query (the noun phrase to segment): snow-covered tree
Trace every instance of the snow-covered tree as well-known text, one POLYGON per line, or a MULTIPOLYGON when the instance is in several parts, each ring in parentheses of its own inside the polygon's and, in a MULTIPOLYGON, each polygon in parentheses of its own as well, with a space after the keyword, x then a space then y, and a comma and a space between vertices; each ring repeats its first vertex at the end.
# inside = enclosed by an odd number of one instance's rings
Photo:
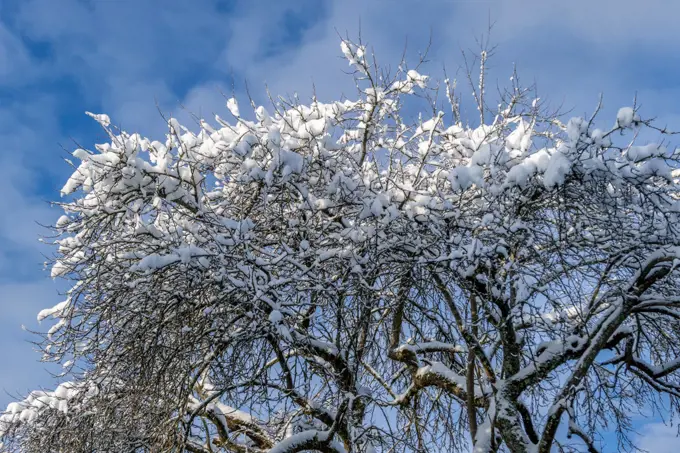
POLYGON ((193 131, 170 118, 168 135, 160 142, 114 128, 107 116, 90 114, 108 134, 110 142, 72 153, 80 162, 62 190, 64 215, 55 223, 53 275, 74 281, 63 302, 37 316, 56 320, 42 340, 43 359, 64 365, 64 379, 54 391, 37 391, 9 406, 0 421, 5 451, 38 452, 188 451, 198 453, 392 452, 455 451, 531 453, 598 451, 603 431, 616 432, 621 447, 631 447, 627 436, 635 410, 676 413, 680 399, 680 180, 680 151, 665 144, 667 131, 640 117, 637 107, 623 107, 609 128, 596 128, 595 117, 565 120, 548 113, 515 78, 493 109, 484 97, 486 52, 481 54, 481 77, 472 89, 479 115, 464 122, 454 81, 437 84, 402 62, 395 74, 379 68, 365 46, 343 40, 341 48, 353 70, 358 90, 356 98, 327 103, 278 100, 245 115, 233 98, 226 103, 232 119, 201 120, 193 131), (640 144, 642 134, 659 136, 659 142, 640 144), (440 91, 449 102, 446 113, 438 109, 440 91), (418 102, 429 108, 414 116, 418 102))

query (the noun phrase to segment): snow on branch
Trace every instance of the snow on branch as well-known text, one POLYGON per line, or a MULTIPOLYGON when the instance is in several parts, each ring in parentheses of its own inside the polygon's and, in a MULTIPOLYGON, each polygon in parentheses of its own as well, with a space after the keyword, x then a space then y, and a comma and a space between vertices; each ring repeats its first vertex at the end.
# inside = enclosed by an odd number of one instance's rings
POLYGON ((680 407, 680 277, 680 150, 671 146, 669 130, 657 127, 636 104, 620 109, 615 118, 566 117, 545 107, 514 75, 509 88, 494 97, 485 87, 491 48, 466 63, 480 118, 461 118, 460 83, 445 80, 451 116, 437 104, 439 83, 426 73, 427 53, 413 66, 402 60, 393 72, 380 66, 366 44, 345 39, 340 46, 357 88, 350 97, 326 102, 278 98, 266 107, 234 97, 225 100, 226 117, 198 118, 195 127, 167 117, 167 135, 153 138, 122 130, 105 114, 89 114, 106 133, 106 142, 73 151, 77 164, 61 190, 62 215, 53 227, 54 259, 49 262, 52 277, 72 282, 65 301, 37 314, 46 331, 39 341, 44 360, 61 364, 68 382, 10 405, 0 417, 1 451, 156 451, 292 453, 306 451, 371 453, 441 451, 544 453, 574 447, 562 428, 597 452, 599 431, 613 427, 625 437, 632 415, 611 408, 672 401, 671 408, 680 407), (642 132, 660 135, 645 143, 642 132))

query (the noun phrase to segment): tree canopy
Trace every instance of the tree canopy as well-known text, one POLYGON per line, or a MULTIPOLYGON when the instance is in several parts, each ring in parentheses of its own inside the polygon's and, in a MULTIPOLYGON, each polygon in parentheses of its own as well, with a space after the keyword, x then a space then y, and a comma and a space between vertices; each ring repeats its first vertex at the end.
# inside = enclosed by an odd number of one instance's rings
POLYGON ((187 451, 197 453, 395 452, 454 451, 533 453, 599 450, 603 431, 615 431, 621 448, 630 448, 631 413, 640 408, 676 412, 680 398, 680 222, 680 151, 667 144, 668 131, 641 117, 636 106, 621 108, 609 127, 598 126, 598 109, 590 118, 569 118, 548 111, 515 76, 495 107, 488 106, 485 77, 486 51, 478 55, 479 79, 470 85, 479 116, 463 118, 455 81, 436 82, 403 62, 393 73, 378 66, 366 46, 343 39, 341 47, 356 80, 356 97, 327 103, 279 98, 244 115, 235 98, 226 101, 231 118, 198 119, 192 130, 170 117, 166 137, 158 141, 115 128, 106 114, 90 114, 106 132, 110 142, 72 152, 78 163, 62 190, 63 215, 54 226, 52 276, 73 281, 63 302, 37 315, 55 322, 42 339, 43 359, 64 365, 64 380, 52 391, 35 391, 0 415, 0 433, 5 451, 38 452, 187 451), (658 141, 640 143, 652 134, 658 141))

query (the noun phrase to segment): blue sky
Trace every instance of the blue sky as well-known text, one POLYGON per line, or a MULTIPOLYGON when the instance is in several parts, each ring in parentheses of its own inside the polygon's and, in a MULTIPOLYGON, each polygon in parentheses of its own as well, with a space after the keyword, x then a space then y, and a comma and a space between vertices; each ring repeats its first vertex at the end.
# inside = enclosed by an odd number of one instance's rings
MULTIPOLYGON (((412 59, 433 38, 431 62, 425 71, 437 77, 444 63, 451 75, 461 64, 460 49, 474 48, 474 38, 485 31, 489 16, 497 22, 491 39, 499 46, 492 64, 491 80, 504 84, 515 62, 523 80, 538 83, 539 95, 582 114, 592 111, 601 92, 606 97, 602 120, 609 126, 618 107, 630 104, 636 92, 645 116, 656 116, 660 122, 680 130, 680 65, 676 57, 680 34, 676 23, 680 8, 676 0, 571 0, 458 0, 397 1, 393 0, 300 1, 130 0, 1 0, 0 9, 0 337, 0 407, 9 402, 12 396, 51 382, 21 325, 38 330, 35 313, 60 301, 57 290, 64 285, 50 280, 41 264, 50 250, 36 242, 42 225, 52 223, 60 213, 48 207, 71 172, 61 159, 78 144, 89 147, 103 138, 96 123, 83 114, 87 111, 107 113, 122 128, 156 137, 164 133, 164 123, 158 111, 189 120, 186 111, 207 116, 225 111, 222 92, 244 96, 245 80, 255 100, 265 101, 265 82, 273 94, 299 93, 308 97, 313 85, 322 101, 353 92, 351 79, 342 73, 347 65, 340 57, 338 33, 356 37, 360 28, 363 39, 373 46, 381 62, 396 65, 406 42, 412 59)), ((656 453, 671 452, 673 430, 653 422, 638 425, 643 445, 656 453)))

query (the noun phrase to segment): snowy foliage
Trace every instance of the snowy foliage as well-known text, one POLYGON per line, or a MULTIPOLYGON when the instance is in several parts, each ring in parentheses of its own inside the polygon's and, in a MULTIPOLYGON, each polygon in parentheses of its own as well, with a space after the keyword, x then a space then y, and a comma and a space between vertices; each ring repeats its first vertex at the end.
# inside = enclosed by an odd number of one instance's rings
POLYGON ((596 129, 594 116, 561 122, 558 115, 547 115, 515 80, 493 111, 476 95, 485 124, 462 123, 455 84, 445 82, 452 115, 433 108, 410 123, 406 100, 436 97, 437 83, 404 64, 392 77, 379 70, 363 45, 344 41, 341 49, 356 74, 357 99, 305 105, 281 100, 269 108, 255 107, 250 118, 233 97, 226 104, 234 120, 203 121, 193 130, 170 118, 166 139, 158 141, 116 129, 107 115, 91 115, 109 135, 110 142, 72 152, 79 164, 62 189, 64 215, 57 222, 52 276, 74 280, 64 302, 39 314, 39 320, 56 319, 43 341, 44 359, 61 363, 70 381, 9 406, 0 421, 5 451, 40 452, 188 451, 193 452, 398 452, 443 451, 514 452, 597 451, 599 432, 616 428, 622 447, 627 447, 629 411, 669 401, 674 411, 680 398, 680 283, 676 267, 680 260, 678 151, 663 143, 664 133, 631 107, 621 108, 611 129, 596 129), (661 143, 635 144, 641 129, 658 133, 661 143))

